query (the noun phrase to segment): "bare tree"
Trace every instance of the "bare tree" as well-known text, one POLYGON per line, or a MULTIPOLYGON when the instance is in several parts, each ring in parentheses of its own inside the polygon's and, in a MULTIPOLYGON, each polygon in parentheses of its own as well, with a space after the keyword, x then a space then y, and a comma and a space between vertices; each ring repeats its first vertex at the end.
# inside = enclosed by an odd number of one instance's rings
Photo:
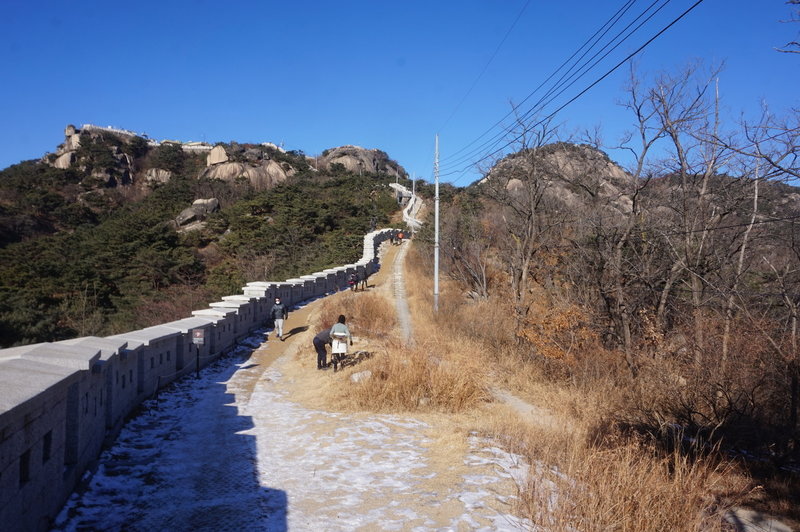
POLYGON ((742 126, 744 140, 738 147, 729 145, 728 147, 747 157, 760 160, 764 168, 764 178, 772 180, 800 179, 800 110, 795 109, 780 117, 771 112, 765 103, 762 107, 759 119, 751 122, 745 121, 742 126))
POLYGON ((490 253, 492 242, 488 227, 481 220, 481 207, 477 198, 471 202, 458 201, 446 210, 443 217, 442 251, 447 263, 450 276, 464 283, 469 289, 468 295, 475 299, 485 299, 489 297, 490 253))
POLYGON ((265 281, 269 279, 271 271, 275 264, 276 260, 274 253, 271 252, 261 253, 251 250, 245 250, 237 256, 236 264, 244 279, 248 282, 265 281))
POLYGON ((719 93, 713 89, 719 68, 704 74, 696 64, 673 76, 664 74, 658 77, 650 93, 650 97, 669 142, 669 155, 664 170, 669 176, 671 196, 668 200, 668 206, 672 213, 672 222, 662 233, 672 252, 675 263, 669 270, 685 273, 680 279, 689 292, 693 327, 693 350, 696 365, 700 366, 705 345, 705 310, 710 301, 708 276, 720 267, 715 250, 716 241, 713 233, 734 213, 742 200, 742 182, 723 176, 734 153, 727 145, 716 140, 722 137, 719 93))
POLYGON ((519 151, 499 162, 484 179, 485 194, 493 201, 500 211, 501 231, 508 236, 501 241, 500 257, 509 273, 517 337, 531 308, 529 300, 533 269, 537 264, 536 259, 544 249, 550 232, 557 223, 548 216, 546 205, 546 192, 550 185, 553 173, 546 158, 542 157, 542 149, 557 137, 549 122, 540 125, 533 129, 518 118, 516 135, 519 151))
MULTIPOLYGON (((784 53, 793 53, 800 54, 800 40, 792 40, 785 44, 783 48, 776 48, 777 51, 784 53)), ((800 7, 795 7, 792 11, 789 19, 781 22, 792 23, 796 23, 800 22, 800 7)), ((785 4, 795 6, 800 6, 800 0, 787 0, 785 4)))
MULTIPOLYGON (((628 98, 621 104, 635 116, 636 129, 625 137, 619 147, 632 153, 634 163, 628 170, 628 176, 621 181, 622 185, 616 193, 608 193, 608 169, 603 168, 602 160, 587 168, 585 173, 594 187, 583 186, 590 207, 584 221, 587 226, 587 234, 581 238, 588 237, 591 269, 595 274, 595 282, 607 313, 614 326, 624 352, 627 365, 633 376, 637 375, 637 363, 634 356, 633 323, 636 305, 632 303, 632 286, 641 281, 640 269, 643 263, 641 253, 645 248, 630 241, 633 231, 643 222, 643 195, 651 180, 653 174, 648 164, 651 150, 666 134, 665 127, 656 120, 657 110, 652 100, 642 89, 632 64, 627 92, 628 98)), ((588 247, 577 245, 577 251, 588 247)), ((596 142, 594 148, 599 150, 600 146, 596 142)))

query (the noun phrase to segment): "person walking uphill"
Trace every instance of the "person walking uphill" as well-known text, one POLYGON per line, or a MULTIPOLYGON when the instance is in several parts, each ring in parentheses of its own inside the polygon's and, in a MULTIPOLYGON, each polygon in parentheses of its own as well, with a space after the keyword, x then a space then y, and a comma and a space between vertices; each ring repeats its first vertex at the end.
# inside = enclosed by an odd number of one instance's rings
POLYGON ((280 298, 276 298, 275 302, 270 311, 270 317, 274 322, 274 327, 276 334, 281 341, 283 341, 283 327, 284 321, 288 316, 288 309, 281 303, 280 298))
POLYGON ((329 328, 317 333, 312 342, 317 354, 317 369, 320 370, 328 367, 326 345, 332 342, 329 328))

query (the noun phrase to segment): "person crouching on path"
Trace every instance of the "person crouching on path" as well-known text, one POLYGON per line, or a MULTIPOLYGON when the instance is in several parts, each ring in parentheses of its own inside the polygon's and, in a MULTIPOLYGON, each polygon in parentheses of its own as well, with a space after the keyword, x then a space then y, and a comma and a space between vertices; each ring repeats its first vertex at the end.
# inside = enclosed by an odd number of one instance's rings
POLYGON ((270 311, 270 316, 274 323, 274 327, 276 334, 281 341, 283 341, 283 327, 284 321, 288 316, 288 309, 281 302, 280 298, 276 298, 275 302, 270 311))
POLYGON ((325 329, 317 334, 312 341, 317 354, 317 370, 325 369, 328 367, 326 345, 331 343, 330 329, 325 329))
POLYGON ((353 342, 349 329, 345 324, 346 319, 344 315, 339 315, 337 322, 329 331, 332 342, 332 361, 335 373, 337 371, 339 361, 344 358, 347 352, 347 342, 349 342, 352 347, 353 342))

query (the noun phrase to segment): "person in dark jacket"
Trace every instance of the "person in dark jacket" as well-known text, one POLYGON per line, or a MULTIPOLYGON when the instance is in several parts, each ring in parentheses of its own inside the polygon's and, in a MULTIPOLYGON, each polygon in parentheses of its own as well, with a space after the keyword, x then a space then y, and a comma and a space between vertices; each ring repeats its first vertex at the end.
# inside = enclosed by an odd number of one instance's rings
POLYGON ((274 322, 274 327, 276 334, 282 342, 283 340, 283 327, 284 321, 288 316, 288 310, 285 305, 282 304, 280 298, 276 298, 275 302, 270 311, 270 317, 274 322))
POLYGON ((326 345, 331 343, 330 329, 326 329, 319 332, 313 339, 313 344, 317 354, 317 370, 325 369, 328 367, 327 360, 327 354, 326 345))

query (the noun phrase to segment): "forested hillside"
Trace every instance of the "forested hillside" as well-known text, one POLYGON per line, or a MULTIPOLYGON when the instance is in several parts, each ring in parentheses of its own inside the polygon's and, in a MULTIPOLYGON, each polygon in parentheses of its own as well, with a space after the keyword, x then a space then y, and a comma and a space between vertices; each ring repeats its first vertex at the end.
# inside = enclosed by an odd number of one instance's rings
POLYGON ((386 225, 398 206, 386 184, 395 180, 384 173, 352 173, 336 163, 318 170, 311 167, 303 153, 285 152, 272 146, 228 144, 222 146, 240 169, 271 178, 258 180, 243 176, 224 179, 208 176, 223 165, 206 165, 206 153, 191 153, 172 143, 151 147, 140 137, 126 138, 104 133, 82 134, 78 148, 70 151, 71 163, 67 168, 53 168, 55 156, 12 166, 0 172, 0 332, 1 347, 90 335, 107 335, 184 317, 223 295, 239 293, 247 281, 280 280, 352 261, 360 256, 362 236, 376 226, 386 225), (213 199, 216 208, 197 216, 185 212, 197 200, 213 199), (259 159, 247 164, 246 151, 259 159), (284 172, 274 178, 274 167, 284 172))

